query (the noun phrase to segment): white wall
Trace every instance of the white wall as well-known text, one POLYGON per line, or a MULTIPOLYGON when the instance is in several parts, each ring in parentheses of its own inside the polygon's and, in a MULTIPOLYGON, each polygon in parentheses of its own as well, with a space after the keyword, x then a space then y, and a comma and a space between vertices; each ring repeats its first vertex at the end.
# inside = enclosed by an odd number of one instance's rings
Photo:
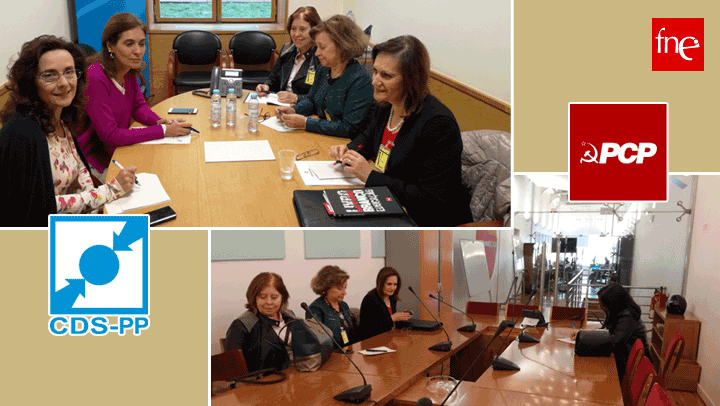
POLYGON ((343 0, 313 0, 309 1, 301 0, 288 0, 288 16, 298 8, 304 6, 314 6, 323 20, 324 20, 336 14, 343 14, 343 0))
POLYGON ((0 49, 0 65, 2 69, 2 75, 0 79, 0 83, 5 83, 7 79, 7 68, 10 64, 10 59, 16 57, 20 50, 22 44, 42 34, 50 34, 63 37, 70 41, 70 32, 67 1, 25 0, 12 6, 7 3, 3 10, 0 20, 0 36, 3 40, 3 45, 0 49))
POLYGON ((397 36, 409 34, 418 37, 429 50, 432 69, 509 104, 511 100, 511 2, 506 0, 465 1, 419 0, 345 0, 343 13, 352 10, 361 29, 373 24, 371 42, 376 44, 397 36))
POLYGON ((693 313, 702 321, 697 362, 702 366, 700 385, 698 391, 708 405, 720 405, 720 387, 717 383, 717 378, 720 374, 720 344, 720 302, 718 298, 720 287, 720 176, 714 175, 699 176, 697 193, 693 216, 693 232, 691 238, 691 249, 688 276, 685 296, 688 302, 688 311, 693 313))
MULTIPOLYGON (((635 226, 635 240, 631 284, 635 286, 667 286, 669 295, 682 293, 682 286, 683 272, 692 216, 685 215, 680 222, 675 221, 680 213, 657 213, 648 215, 643 215, 635 226), (651 221, 653 215, 655 220, 651 221)), ((687 208, 691 201, 694 178, 690 176, 674 176, 689 186, 683 190, 671 183, 669 187, 669 198, 667 203, 657 203, 655 209, 650 210, 675 212, 682 209, 676 203, 682 200, 687 208)))
POLYGON ((385 264, 385 258, 371 258, 371 231, 361 231, 361 257, 346 259, 304 259, 303 231, 285 231, 286 258, 282 260, 211 261, 211 354, 221 353, 219 339, 224 337, 227 330, 232 321, 245 311, 247 287, 257 274, 263 272, 275 272, 281 276, 290 294, 289 307, 297 316, 304 318, 305 313, 299 305, 303 302, 310 303, 318 297, 310 288, 310 280, 324 265, 337 265, 350 275, 345 301, 351 307, 360 307, 364 295, 375 286, 377 273, 385 264))

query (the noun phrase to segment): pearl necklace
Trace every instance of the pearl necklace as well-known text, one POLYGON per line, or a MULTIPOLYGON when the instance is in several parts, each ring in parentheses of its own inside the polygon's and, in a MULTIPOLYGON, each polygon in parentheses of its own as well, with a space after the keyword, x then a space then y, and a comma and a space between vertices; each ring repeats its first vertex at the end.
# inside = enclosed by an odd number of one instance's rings
POLYGON ((387 128, 389 132, 394 133, 398 131, 399 127, 403 124, 405 118, 401 118, 399 122, 397 123, 395 127, 390 128, 390 122, 391 124, 394 114, 394 107, 391 107, 391 112, 390 117, 387 124, 387 128))

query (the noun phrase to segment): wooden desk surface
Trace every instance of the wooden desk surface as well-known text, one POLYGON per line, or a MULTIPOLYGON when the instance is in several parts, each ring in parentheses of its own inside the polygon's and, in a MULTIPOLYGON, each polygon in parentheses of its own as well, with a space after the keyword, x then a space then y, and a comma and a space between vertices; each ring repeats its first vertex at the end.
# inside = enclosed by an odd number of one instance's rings
MULTIPOLYGON (((509 396, 520 397, 508 392, 514 392, 577 401, 596 402, 602 404, 622 404, 622 397, 614 357, 579 357, 574 355, 574 346, 557 340, 570 336, 571 328, 550 326, 550 328, 526 329, 527 333, 541 339, 539 344, 512 342, 502 354, 503 357, 516 363, 522 369, 518 371, 497 371, 490 368, 476 381, 475 386, 490 389, 500 390, 507 402, 509 396)), ((531 402, 530 398, 518 403, 531 402)))
MULTIPOLYGON (((348 143, 347 139, 299 131, 280 133, 260 124, 258 135, 251 135, 241 139, 236 137, 233 129, 224 125, 213 129, 209 122, 210 100, 187 92, 170 98, 156 105, 153 109, 161 117, 187 119, 200 134, 194 133, 190 145, 133 145, 117 148, 112 157, 126 166, 138 166, 138 172, 152 173, 157 175, 171 199, 169 203, 143 208, 128 213, 144 213, 169 204, 177 213, 177 219, 161 226, 171 227, 298 227, 298 223, 292 201, 293 191, 297 189, 311 189, 322 190, 330 187, 309 187, 305 185, 296 169, 291 180, 280 179, 279 161, 205 163, 204 141, 267 140, 276 156, 281 149, 290 149, 298 153, 318 148, 319 153, 304 160, 330 160, 328 153, 330 146, 348 143), (198 115, 167 115, 169 107, 198 108, 198 115)), ((239 117, 243 117, 236 125, 246 129, 247 121, 244 115, 248 110, 241 97, 238 103, 239 117)), ((108 170, 108 179, 113 179, 119 170, 112 165, 108 170)), ((261 105, 261 111, 274 112, 275 106, 261 105)))

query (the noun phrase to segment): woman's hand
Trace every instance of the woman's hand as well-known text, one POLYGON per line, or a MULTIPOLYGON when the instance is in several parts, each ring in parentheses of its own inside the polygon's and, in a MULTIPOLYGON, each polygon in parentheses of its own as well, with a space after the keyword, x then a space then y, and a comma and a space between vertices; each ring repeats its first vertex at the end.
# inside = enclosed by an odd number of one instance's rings
POLYGON ((278 107, 275 111, 277 117, 280 118, 282 115, 287 114, 295 114, 296 112, 293 108, 285 106, 281 106, 283 107, 278 107))
POLYGON ((366 159, 356 151, 352 150, 348 150, 340 159, 343 165, 345 165, 344 170, 354 175, 363 182, 366 182, 372 170, 372 168, 366 159))
POLYGON ((278 101, 282 103, 296 104, 298 100, 298 96, 295 94, 291 92, 284 91, 280 91, 279 93, 278 91, 278 101))
POLYGON ((155 123, 157 124, 163 124, 167 125, 172 123, 175 121, 179 122, 183 122, 186 120, 182 119, 177 119, 175 120, 166 118, 162 118, 155 123))
POLYGON ((125 167, 121 169, 114 181, 118 182, 123 191, 128 192, 132 190, 136 178, 135 173, 138 168, 134 166, 125 167))
POLYGON ((572 332, 571 332, 570 336, 571 340, 575 341, 578 333, 578 331, 574 331, 572 332))
POLYGON ((411 314, 406 310, 405 311, 394 313, 391 317, 394 322, 402 321, 406 321, 411 318, 411 314))
POLYGON ((337 161, 341 159, 347 152, 348 150, 347 145, 342 144, 344 145, 336 145, 331 147, 329 151, 329 154, 332 159, 337 161))
POLYGON ((278 116, 279 119, 285 123, 288 128, 294 128, 305 129, 305 125, 307 117, 297 114, 283 114, 278 116))
POLYGON ((256 91, 258 94, 258 96, 265 96, 269 90, 269 86, 264 84, 258 84, 256 87, 256 91))
POLYGON ((173 137, 182 136, 190 134, 192 124, 188 122, 177 120, 179 121, 172 120, 170 123, 166 124, 166 128, 165 137, 173 137))

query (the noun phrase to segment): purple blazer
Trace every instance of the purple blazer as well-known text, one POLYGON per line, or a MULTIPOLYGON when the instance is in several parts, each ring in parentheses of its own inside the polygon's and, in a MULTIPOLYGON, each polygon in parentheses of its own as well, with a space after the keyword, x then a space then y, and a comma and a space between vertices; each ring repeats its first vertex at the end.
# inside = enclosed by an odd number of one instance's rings
POLYGON ((90 164, 98 171, 103 172, 110 164, 111 159, 116 147, 157 139, 164 138, 164 133, 161 125, 155 124, 161 118, 149 108, 138 84, 137 78, 131 73, 126 74, 124 86, 125 90, 124 95, 105 73, 100 63, 94 63, 87 68, 87 86, 85 93, 87 100, 87 112, 91 125, 89 129, 78 137, 80 147, 86 156, 90 164), (147 126, 146 128, 129 128, 133 119, 147 126))

